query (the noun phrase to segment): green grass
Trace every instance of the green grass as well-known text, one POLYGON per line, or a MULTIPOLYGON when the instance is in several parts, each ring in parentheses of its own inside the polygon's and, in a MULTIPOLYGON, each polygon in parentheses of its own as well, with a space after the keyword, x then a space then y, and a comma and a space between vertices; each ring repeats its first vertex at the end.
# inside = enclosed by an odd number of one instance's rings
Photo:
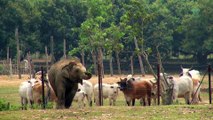
POLYGON ((122 106, 118 106, 110 107, 112 106, 95 107, 97 106, 90 107, 86 107, 82 109, 76 108, 74 107, 69 109, 63 110, 56 110, 52 109, 42 110, 35 109, 37 110, 15 111, 8 111, 0 112, 0 120, 15 120, 13 119, 23 120, 34 119, 32 120, 49 119, 54 120, 58 119, 79 120, 77 119, 86 120, 90 119, 107 120, 137 120, 141 119, 148 120, 152 119, 153 120, 163 120, 167 119, 169 120, 173 119, 192 120, 201 120, 209 119, 209 120, 213 119, 213 107, 210 105, 172 105, 168 106, 158 106, 144 107, 138 106, 132 107, 122 106))

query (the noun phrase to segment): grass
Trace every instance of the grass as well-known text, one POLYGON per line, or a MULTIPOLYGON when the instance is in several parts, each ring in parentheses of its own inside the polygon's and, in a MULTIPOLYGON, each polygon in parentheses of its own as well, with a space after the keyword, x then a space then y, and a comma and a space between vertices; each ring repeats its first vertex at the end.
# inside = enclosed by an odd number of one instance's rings
POLYGON ((213 119, 213 107, 210 105, 172 105, 168 106, 157 106, 145 107, 137 106, 133 107, 121 106, 116 106, 112 107, 110 106, 96 107, 96 106, 89 108, 91 107, 86 107, 82 109, 76 108, 72 108, 64 110, 56 110, 52 109, 44 110, 37 110, 39 109, 34 110, 20 111, 22 110, 16 111, 8 111, 0 112, 0 120, 12 120, 16 119, 23 120, 28 120, 29 118, 34 120, 47 119, 56 120, 54 119, 78 120, 76 119, 85 120, 91 119, 96 120, 124 120, 122 119, 131 120, 137 120, 141 119, 148 120, 150 119, 155 120, 175 119, 190 120, 201 120, 199 119, 206 120, 210 119, 209 120, 213 119))
MULTIPOLYGON (((0 99, 4 99, 12 105, 16 107, 16 109, 12 109, 8 111, 0 111, 0 120, 15 120, 13 119, 21 120, 30 120, 28 119, 36 120, 59 120, 57 119, 64 120, 91 120, 89 119, 96 120, 137 120, 141 119, 146 120, 163 120, 167 119, 169 120, 173 119, 188 120, 209 120, 213 119, 213 106, 208 104, 208 95, 206 92, 202 92, 201 96, 204 101, 204 103, 197 105, 185 105, 184 99, 179 99, 179 103, 174 105, 164 106, 163 105, 157 106, 144 107, 140 106, 138 99, 136 102, 136 106, 132 107, 125 106, 125 103, 123 93, 120 92, 115 106, 109 106, 109 101, 104 99, 104 106, 98 107, 94 105, 91 107, 86 106, 85 108, 78 108, 78 104, 74 102, 72 107, 70 109, 60 110, 50 109, 42 110, 39 106, 34 109, 20 110, 20 99, 18 93, 18 85, 24 80, 14 80, 14 82, 10 80, 1 80, 0 76, 0 99)), ((119 77, 111 80, 114 81, 119 77)))

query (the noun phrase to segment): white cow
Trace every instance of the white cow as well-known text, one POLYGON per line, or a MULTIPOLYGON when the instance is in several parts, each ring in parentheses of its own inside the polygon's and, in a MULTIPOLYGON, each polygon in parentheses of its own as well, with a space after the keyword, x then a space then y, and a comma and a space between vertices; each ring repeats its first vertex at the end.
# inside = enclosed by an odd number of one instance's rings
MULTIPOLYGON (((103 98, 105 99, 109 98, 109 103, 110 107, 112 104, 114 107, 118 94, 118 85, 117 83, 111 84, 103 83, 102 86, 103 94, 103 98)), ((97 83, 94 87, 94 100, 97 106, 98 104, 99 106, 99 86, 97 83)))
POLYGON ((199 103, 199 101, 202 101, 200 96, 200 92, 201 84, 200 86, 201 82, 200 84, 201 77, 200 72, 197 70, 191 70, 187 68, 181 68, 183 69, 182 73, 183 72, 189 71, 189 73, 193 81, 193 86, 192 99, 192 103, 199 103))
POLYGON ((85 101, 86 93, 81 89, 79 89, 83 87, 82 86, 81 84, 78 84, 78 89, 73 99, 73 101, 74 101, 78 102, 78 106, 81 107, 85 106, 84 99, 85 101))
POLYGON ((93 86, 91 82, 89 81, 83 80, 83 84, 81 85, 82 84, 78 84, 78 90, 75 95, 74 99, 76 102, 77 100, 80 108, 82 105, 83 103, 85 107, 86 104, 85 102, 85 98, 87 99, 89 107, 90 106, 92 106, 92 102, 93 90, 93 86))
POLYGON ((183 73, 184 74, 177 79, 171 79, 174 85, 173 94, 173 100, 176 101, 178 97, 182 97, 185 98, 185 102, 188 104, 190 104, 191 100, 190 102, 191 98, 191 94, 193 93, 193 82, 191 76, 189 75, 189 71, 185 69, 182 69, 183 73))
POLYGON ((19 87, 19 94, 21 98, 21 101, 22 109, 26 109, 28 103, 29 101, 32 108, 33 103, 33 96, 32 89, 32 85, 34 85, 36 81, 36 79, 29 79, 29 80, 22 82, 19 87))
POLYGON ((91 82, 86 80, 83 80, 83 84, 81 89, 85 92, 87 101, 88 101, 88 105, 91 106, 92 106, 92 102, 93 92, 93 86, 91 82))

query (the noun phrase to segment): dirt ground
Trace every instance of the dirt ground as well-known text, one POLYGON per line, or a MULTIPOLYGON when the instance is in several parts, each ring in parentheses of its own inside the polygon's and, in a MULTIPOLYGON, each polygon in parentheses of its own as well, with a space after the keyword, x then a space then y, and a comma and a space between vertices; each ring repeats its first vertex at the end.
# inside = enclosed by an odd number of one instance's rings
MULTIPOLYGON (((18 79, 18 76, 16 75, 12 75, 14 76, 10 77, 6 75, 0 75, 0 87, 5 86, 19 86, 21 82, 25 81, 29 79, 29 75, 22 75, 22 79, 18 79)), ((103 83, 114 83, 119 81, 121 77, 122 78, 123 78, 127 76, 128 75, 115 75, 113 76, 107 75, 106 74, 102 80, 103 80, 103 83)), ((89 80, 93 83, 91 84, 94 84, 98 83, 98 77, 94 75, 93 75, 91 79, 89 80)), ((146 76, 142 78, 146 79, 153 79, 155 78, 151 75, 146 75, 146 76)), ((134 75, 137 76, 141 76, 139 75, 134 75)))

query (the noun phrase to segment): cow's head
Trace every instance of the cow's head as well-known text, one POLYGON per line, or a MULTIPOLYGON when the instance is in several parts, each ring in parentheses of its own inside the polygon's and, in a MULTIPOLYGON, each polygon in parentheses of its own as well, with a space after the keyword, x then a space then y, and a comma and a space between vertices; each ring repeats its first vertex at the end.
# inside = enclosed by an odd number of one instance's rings
POLYGON ((36 86, 42 85, 42 84, 41 80, 36 79, 32 78, 33 79, 28 80, 28 84, 29 82, 31 86, 33 88, 36 86))
POLYGON ((117 83, 121 91, 122 90, 123 90, 127 88, 127 78, 120 78, 120 81, 118 82, 117 83))
POLYGON ((179 76, 180 76, 180 77, 185 75, 191 77, 193 76, 188 72, 192 69, 192 67, 190 68, 184 68, 181 66, 182 71, 179 76))
POLYGON ((114 95, 115 93, 117 96, 118 92, 119 87, 120 88, 118 84, 117 83, 113 83, 115 84, 110 85, 110 89, 112 89, 114 95))

